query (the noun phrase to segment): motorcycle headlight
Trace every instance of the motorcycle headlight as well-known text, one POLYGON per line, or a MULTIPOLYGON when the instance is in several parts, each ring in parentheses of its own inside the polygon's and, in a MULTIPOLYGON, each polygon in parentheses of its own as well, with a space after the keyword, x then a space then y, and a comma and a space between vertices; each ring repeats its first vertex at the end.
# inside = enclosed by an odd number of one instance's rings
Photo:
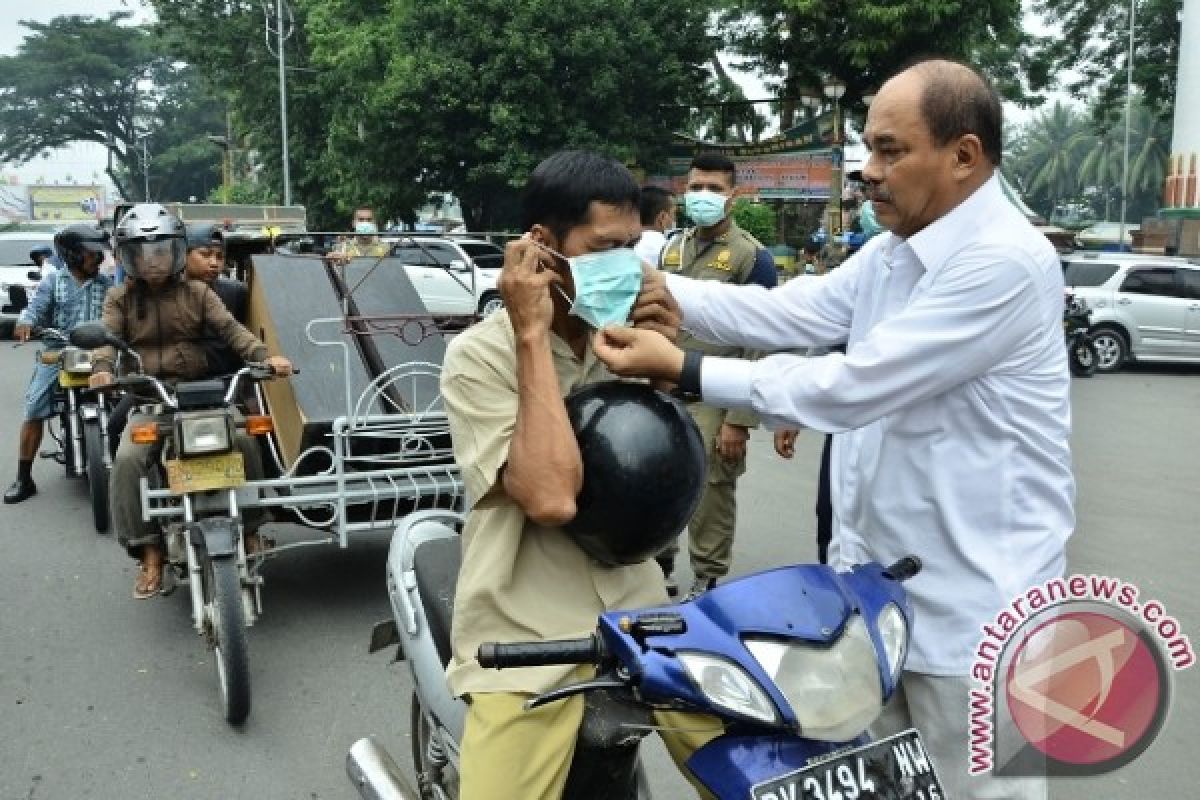
POLYGON ((231 437, 228 417, 224 414, 208 414, 180 417, 178 438, 181 454, 187 456, 223 452, 231 449, 231 437))
POLYGON ((893 681, 898 680, 900 671, 905 660, 908 641, 908 627, 905 617, 897 605, 890 602, 880 613, 877 618, 877 625, 884 650, 884 655, 893 681))
POLYGON ((678 657, 695 686, 715 705, 737 715, 770 724, 778 723, 778 714, 771 699, 750 675, 734 662, 713 655, 693 652, 680 652, 678 657))
POLYGON ((791 640, 746 638, 745 645, 780 690, 797 718, 801 735, 823 741, 842 742, 850 740, 862 732, 883 709, 882 687, 876 651, 862 617, 856 614, 850 619, 839 639, 829 646, 791 640))
POLYGON ((70 374, 90 374, 92 370, 91 355, 89 351, 73 347, 69 347, 64 350, 62 362, 62 368, 70 374))

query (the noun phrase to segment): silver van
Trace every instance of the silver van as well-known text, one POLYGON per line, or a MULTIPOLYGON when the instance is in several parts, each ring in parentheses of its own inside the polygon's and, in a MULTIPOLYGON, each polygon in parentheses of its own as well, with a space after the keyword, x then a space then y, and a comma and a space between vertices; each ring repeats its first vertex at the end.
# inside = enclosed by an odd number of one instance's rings
POLYGON ((1098 370, 1108 372, 1117 371, 1128 360, 1153 362, 1200 363, 1200 260, 1132 253, 1077 252, 1063 256, 1064 280, 1067 289, 1086 302, 1092 313, 1092 330, 1098 357, 1098 370))

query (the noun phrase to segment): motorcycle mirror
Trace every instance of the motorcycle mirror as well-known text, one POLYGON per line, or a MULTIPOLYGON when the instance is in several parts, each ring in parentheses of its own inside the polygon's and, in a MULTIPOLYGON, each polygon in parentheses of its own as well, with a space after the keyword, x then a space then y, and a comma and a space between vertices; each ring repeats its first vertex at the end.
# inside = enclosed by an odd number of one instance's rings
POLYGON ((78 325, 71 331, 70 338, 71 344, 84 349, 94 349, 108 345, 114 346, 122 350, 128 349, 125 343, 109 333, 102 323, 90 322, 78 325))

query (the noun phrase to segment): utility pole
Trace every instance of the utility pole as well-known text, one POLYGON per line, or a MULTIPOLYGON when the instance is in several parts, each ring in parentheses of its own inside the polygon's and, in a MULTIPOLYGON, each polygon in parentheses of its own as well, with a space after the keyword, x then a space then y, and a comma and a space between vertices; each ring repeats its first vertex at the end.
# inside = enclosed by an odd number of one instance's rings
POLYGON ((286 87, 284 42, 286 38, 284 32, 284 0, 277 0, 276 4, 277 14, 277 47, 279 82, 281 133, 283 193, 283 205, 291 205, 291 196, 289 160, 286 87))
POLYGON ((1126 231, 1130 132, 1132 109, 1134 46, 1136 0, 1130 0, 1129 15, 1129 28, 1127 62, 1127 92, 1125 106, 1125 119, 1120 224, 1117 246, 1118 251, 1123 251, 1125 246, 1124 242, 1126 231))

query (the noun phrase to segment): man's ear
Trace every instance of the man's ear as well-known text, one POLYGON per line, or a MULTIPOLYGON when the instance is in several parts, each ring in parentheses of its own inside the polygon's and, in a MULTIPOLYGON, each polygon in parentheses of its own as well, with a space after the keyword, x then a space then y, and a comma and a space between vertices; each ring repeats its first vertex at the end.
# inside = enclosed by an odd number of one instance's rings
POLYGON ((956 180, 966 180, 980 167, 985 160, 982 143, 978 136, 974 134, 967 134, 960 137, 954 151, 954 168, 956 180))

